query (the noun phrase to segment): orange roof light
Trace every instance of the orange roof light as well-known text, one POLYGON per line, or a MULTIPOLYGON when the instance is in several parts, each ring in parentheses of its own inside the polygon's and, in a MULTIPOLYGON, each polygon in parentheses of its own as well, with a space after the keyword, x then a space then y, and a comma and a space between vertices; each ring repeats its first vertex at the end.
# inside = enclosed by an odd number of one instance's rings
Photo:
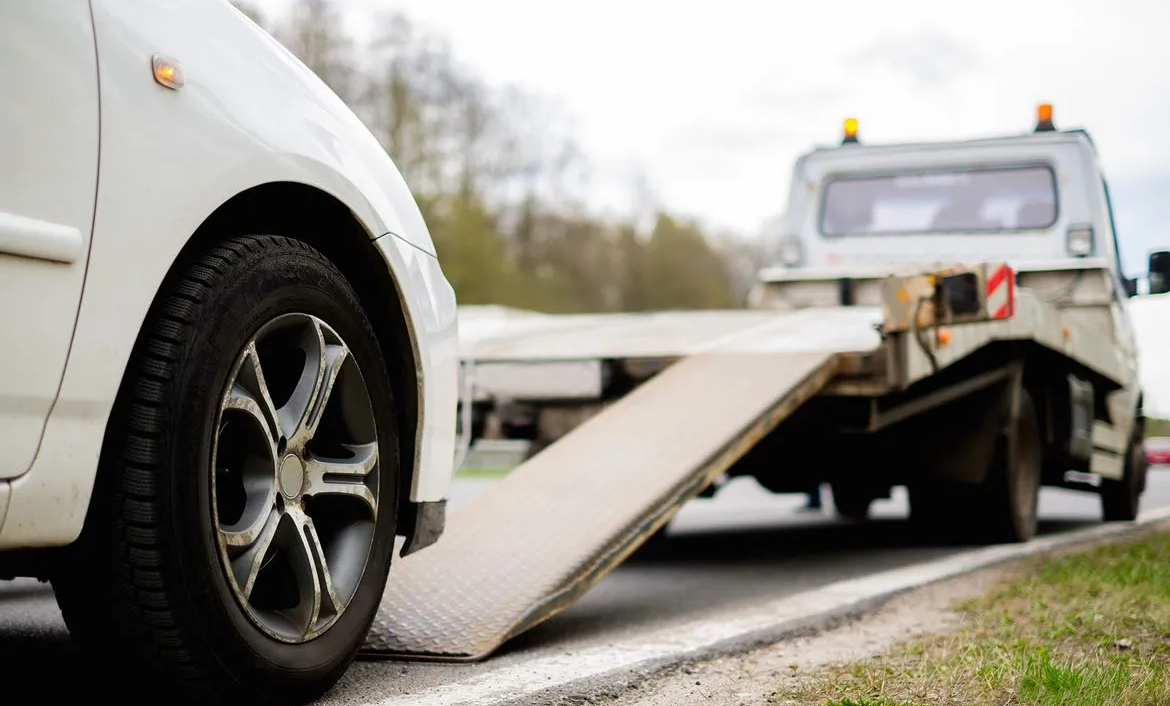
POLYGON ((845 143, 855 143, 858 141, 857 137, 859 125, 858 120, 855 118, 849 117, 844 122, 844 136, 842 142, 845 143))
POLYGON ((1048 103, 1044 103, 1037 106, 1037 122, 1035 131, 1040 132, 1055 130, 1053 119, 1053 105, 1048 103))

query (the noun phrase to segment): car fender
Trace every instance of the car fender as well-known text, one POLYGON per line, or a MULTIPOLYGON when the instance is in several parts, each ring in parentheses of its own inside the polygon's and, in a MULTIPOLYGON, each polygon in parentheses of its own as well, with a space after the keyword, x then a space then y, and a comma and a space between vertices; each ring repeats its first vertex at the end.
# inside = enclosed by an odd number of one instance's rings
MULTIPOLYGON (((444 290, 412 294, 444 305, 428 307, 427 335, 455 333, 454 309, 434 256, 434 246, 413 197, 393 162, 356 116, 308 69, 225 0, 92 0, 98 51, 101 105, 99 186, 92 247, 79 316, 58 398, 47 424, 41 450, 29 472, 11 483, 9 512, 0 531, 0 548, 67 544, 78 536, 90 498, 107 420, 137 335, 167 271, 204 220, 227 200, 252 187, 273 182, 293 182, 315 187, 344 203, 375 241, 397 276, 444 290), (158 57, 181 69, 182 87, 169 89, 155 80, 152 66, 158 57)), ((416 335, 415 356, 455 371, 447 355, 429 355, 416 335)))

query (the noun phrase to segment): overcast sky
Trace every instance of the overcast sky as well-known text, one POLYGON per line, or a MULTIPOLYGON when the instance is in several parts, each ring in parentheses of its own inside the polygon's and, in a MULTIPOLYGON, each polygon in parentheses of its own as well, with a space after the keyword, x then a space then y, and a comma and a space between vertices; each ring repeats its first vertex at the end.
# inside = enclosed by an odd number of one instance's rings
MULTIPOLYGON (((962 4, 932 0, 835 0, 820 3, 790 0, 724 0, 700 3, 683 0, 344 0, 350 24, 359 33, 381 10, 396 9, 449 39, 457 56, 491 83, 515 84, 554 100, 576 121, 578 141, 593 166, 594 198, 600 206, 630 209, 633 179, 643 173, 663 206, 750 234, 782 210, 793 159, 812 146, 839 142, 842 118, 852 115, 859 119, 863 142, 979 137, 1032 130, 1036 103, 1053 102, 1058 128, 1084 127, 1093 134, 1112 188, 1123 256, 1131 275, 1143 271, 1147 250, 1170 245, 1170 5, 1160 0, 988 0, 962 4)), ((289 0, 257 0, 271 16, 279 16, 289 0)))
MULTIPOLYGON (((1141 268, 1147 249, 1170 242, 1170 93, 1170 3, 1153 0, 990 0, 962 4, 925 0, 803 2, 754 0, 696 2, 657 0, 344 0, 351 24, 358 30, 384 9, 397 9, 450 39, 457 55, 492 83, 514 83, 557 101, 576 122, 578 139, 593 167, 598 200, 617 209, 629 208, 632 176, 642 172, 665 207, 694 214, 711 224, 753 233, 765 219, 781 212, 792 161, 804 149, 838 141, 843 117, 858 116, 864 141, 966 138, 1031 130, 1037 102, 1053 102, 1058 127, 1086 127, 1094 135, 1113 188, 1124 258, 1131 269, 1141 268)), ((278 16, 289 0, 263 0, 258 4, 278 16)))

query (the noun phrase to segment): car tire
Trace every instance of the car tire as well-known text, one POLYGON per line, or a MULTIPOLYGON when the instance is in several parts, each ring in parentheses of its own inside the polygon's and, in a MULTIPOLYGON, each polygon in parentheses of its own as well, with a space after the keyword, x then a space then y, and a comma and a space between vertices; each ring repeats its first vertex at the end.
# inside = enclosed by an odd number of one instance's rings
POLYGON ((51 580, 68 628, 131 687, 166 687, 167 692, 195 702, 304 703, 320 697, 342 676, 363 643, 383 593, 395 540, 399 467, 398 437, 390 379, 379 343, 352 287, 330 261, 304 242, 284 237, 252 235, 232 238, 195 257, 164 283, 134 350, 108 430, 96 487, 84 530, 51 580))

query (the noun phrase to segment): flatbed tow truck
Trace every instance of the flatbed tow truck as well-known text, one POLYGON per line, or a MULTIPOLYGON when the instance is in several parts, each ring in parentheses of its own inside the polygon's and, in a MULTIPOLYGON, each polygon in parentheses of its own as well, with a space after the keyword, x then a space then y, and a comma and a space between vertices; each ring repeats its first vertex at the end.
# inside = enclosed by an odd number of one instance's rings
MULTIPOLYGON (((1041 106, 1035 132, 991 140, 885 146, 862 145, 850 119, 841 146, 810 151, 795 164, 778 266, 762 271, 746 310, 584 315, 520 314, 465 340, 464 431, 469 435, 527 437, 540 450, 451 515, 441 542, 399 561, 364 649, 366 656, 461 661, 483 659, 508 640, 568 606, 664 526, 688 499, 712 492, 720 478, 747 475, 774 492, 801 492, 816 483, 829 482, 838 513, 857 519, 896 485, 908 486, 912 520, 934 535, 945 533, 988 542, 1024 542, 1035 534, 1038 489, 1044 484, 1098 492, 1106 521, 1132 521, 1145 485, 1142 397, 1125 299, 1138 293, 1138 280, 1123 277, 1107 189, 1088 133, 1053 129, 1050 106, 1041 106)), ((1170 291, 1168 253, 1150 254, 1149 293, 1170 291)))

